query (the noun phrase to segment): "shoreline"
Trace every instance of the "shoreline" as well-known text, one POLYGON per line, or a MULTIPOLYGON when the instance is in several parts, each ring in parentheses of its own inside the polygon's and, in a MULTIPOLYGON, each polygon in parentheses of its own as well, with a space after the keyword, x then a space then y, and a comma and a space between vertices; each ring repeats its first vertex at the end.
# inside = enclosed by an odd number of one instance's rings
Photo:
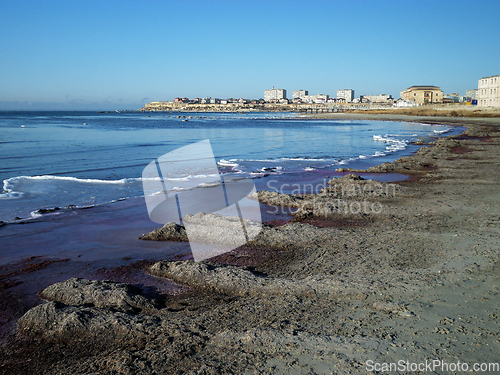
POLYGON ((390 104, 344 103, 292 103, 288 104, 268 103, 254 103, 240 104, 236 103, 224 104, 204 104, 182 103, 165 102, 161 104, 145 106, 134 112, 147 113, 235 113, 246 114, 262 112, 280 112, 301 113, 306 112, 306 115, 326 115, 342 113, 363 115, 364 113, 375 114, 403 115, 442 116, 455 118, 464 116, 469 117, 489 118, 490 117, 496 118, 500 117, 500 109, 493 107, 485 107, 460 104, 446 104, 438 103, 414 106, 412 107, 396 107, 390 104))
MULTIPOLYGON (((189 293, 169 299, 165 307, 152 315, 172 323, 144 341, 152 348, 157 347, 175 328, 184 334, 165 352, 178 361, 162 357, 146 360, 149 351, 134 340, 114 339, 104 332, 103 339, 113 348, 132 354, 149 369, 161 368, 167 371, 178 365, 186 371, 205 366, 208 372, 239 372, 253 366, 261 373, 273 368, 278 372, 291 373, 293 368, 311 371, 355 371, 368 359, 439 358, 450 361, 495 360, 499 345, 491 333, 498 329, 498 319, 489 317, 499 305, 492 294, 498 285, 497 271, 499 255, 491 232, 498 233, 498 221, 488 219, 499 212, 494 203, 499 194, 494 177, 500 166, 497 154, 489 149, 499 147, 498 119, 445 119, 457 125, 472 122, 463 134, 439 139, 434 146, 421 148, 414 155, 390 164, 413 172, 418 178, 395 183, 402 187, 397 195, 383 201, 385 212, 379 216, 358 218, 358 225, 319 227, 297 222, 274 228, 275 245, 263 250, 269 259, 254 268, 270 279, 268 289, 236 297, 227 291, 196 286, 194 295, 189 293), (308 280, 306 295, 290 293, 272 295, 272 285, 280 280, 291 280, 302 289, 304 279, 308 280), (432 161, 435 168, 420 169, 418 162, 432 161), (461 346, 462 341, 477 344, 472 350, 461 346), (184 345, 191 346, 192 354, 180 354, 184 345), (322 286, 327 285, 327 297, 319 297, 322 286), (471 205, 469 194, 478 202, 471 205), (450 289, 452 285, 460 285, 459 290, 450 289), (469 358, 459 357, 468 352, 469 358)), ((83 371, 91 365, 97 370, 106 361, 114 366, 125 363, 123 358, 113 357, 111 349, 101 353, 82 348, 83 364, 67 358, 50 368, 52 373, 62 373, 66 370, 83 371)), ((3 362, 12 370, 18 369, 23 357, 15 359, 15 353, 37 357, 36 366, 47 369, 50 356, 33 351, 28 344, 39 339, 22 338, 2 356, 3 362)), ((59 345, 68 344, 68 339, 56 336, 54 341, 42 339, 41 343, 56 353, 62 353, 59 345)), ((75 348, 78 340, 69 339, 69 345, 75 348)), ((205 282, 215 282, 207 272, 205 282)), ((443 120, 425 118, 441 124, 443 120)), ((420 118, 405 121, 425 122, 420 118)))

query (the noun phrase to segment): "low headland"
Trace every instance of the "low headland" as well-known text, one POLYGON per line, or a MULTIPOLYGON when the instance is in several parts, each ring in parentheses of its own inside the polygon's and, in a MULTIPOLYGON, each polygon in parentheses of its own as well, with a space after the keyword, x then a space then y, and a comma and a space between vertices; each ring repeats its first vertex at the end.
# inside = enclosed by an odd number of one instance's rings
MULTIPOLYGON (((367 170, 342 170, 346 175, 331 180, 320 194, 300 195, 259 192, 253 197, 267 204, 297 209, 291 222, 268 222, 258 237, 243 247, 203 262, 177 261, 144 262, 136 267, 151 277, 167 278, 183 288, 179 293, 167 295, 143 290, 140 286, 114 282, 73 279, 50 286, 40 293, 40 304, 19 318, 17 330, 6 342, 1 353, 1 373, 45 373, 49 374, 92 373, 136 374, 197 373, 209 374, 232 373, 284 374, 375 373, 382 370, 382 364, 402 363, 406 366, 437 360, 443 366, 467 363, 469 370, 476 363, 498 363, 500 318, 498 293, 500 288, 500 249, 498 245, 500 226, 500 188, 498 181, 500 170, 500 118, 429 117, 388 114, 331 113, 314 115, 324 118, 377 119, 442 123, 467 127, 463 134, 434 140, 414 154, 367 170), (383 183, 362 178, 364 172, 379 173, 397 172, 410 176, 406 181, 383 183)), ((146 235, 144 240, 184 240, 183 227, 168 224, 146 235)), ((447 371, 434 367, 436 373, 447 371)))

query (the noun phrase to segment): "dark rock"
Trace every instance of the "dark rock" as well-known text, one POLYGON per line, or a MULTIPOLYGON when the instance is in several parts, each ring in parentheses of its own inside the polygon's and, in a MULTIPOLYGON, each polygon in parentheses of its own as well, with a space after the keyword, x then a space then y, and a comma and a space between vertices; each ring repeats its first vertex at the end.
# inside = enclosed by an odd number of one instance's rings
POLYGON ((345 175, 340 178, 341 181, 358 181, 365 180, 364 178, 356 174, 352 173, 345 175))

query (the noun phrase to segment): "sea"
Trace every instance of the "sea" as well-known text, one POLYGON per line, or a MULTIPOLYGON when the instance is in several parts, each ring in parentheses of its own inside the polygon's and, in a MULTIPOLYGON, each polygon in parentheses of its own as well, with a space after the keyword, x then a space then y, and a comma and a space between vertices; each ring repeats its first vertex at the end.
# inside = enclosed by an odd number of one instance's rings
MULTIPOLYGON (((0 112, 0 180, 3 184, 0 195, 0 265, 32 256, 99 258, 127 257, 134 260, 159 251, 177 252, 174 244, 153 244, 136 238, 159 225, 149 220, 143 192, 142 173, 147 165, 165 154, 200 141, 209 140, 220 175, 225 179, 253 179, 258 190, 275 190, 290 192, 302 185, 320 184, 343 173, 334 171, 341 167, 366 168, 412 154, 421 146, 413 145, 415 141, 427 141, 447 135, 460 133, 463 128, 407 122, 313 119, 293 113, 143 113, 137 112, 115 113, 77 112, 0 112)), ((201 175, 187 166, 170 176, 172 190, 196 189, 209 182, 206 175, 201 175)), ((404 180, 407 176, 392 174, 372 174, 364 177, 388 181, 404 180)), ((213 175, 214 182, 220 178, 213 175)), ((186 252, 185 244, 180 246, 186 252)))

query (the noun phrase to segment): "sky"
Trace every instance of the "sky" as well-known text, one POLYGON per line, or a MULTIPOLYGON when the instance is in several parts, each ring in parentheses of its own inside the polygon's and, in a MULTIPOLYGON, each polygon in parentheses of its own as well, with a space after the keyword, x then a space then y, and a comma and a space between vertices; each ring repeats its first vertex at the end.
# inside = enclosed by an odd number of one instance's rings
POLYGON ((385 0, 327 1, 313 0, 191 1, 116 1, 70 0, 58 1, 0 0, 0 110, 38 109, 87 110, 137 109, 151 101, 172 100, 176 97, 262 98, 267 88, 285 88, 289 98, 293 90, 303 89, 312 94, 328 94, 335 97, 337 89, 352 88, 356 95, 392 94, 397 99, 401 90, 413 85, 439 85, 446 94, 455 92, 464 95, 466 90, 476 88, 480 77, 500 74, 500 1, 385 0))

